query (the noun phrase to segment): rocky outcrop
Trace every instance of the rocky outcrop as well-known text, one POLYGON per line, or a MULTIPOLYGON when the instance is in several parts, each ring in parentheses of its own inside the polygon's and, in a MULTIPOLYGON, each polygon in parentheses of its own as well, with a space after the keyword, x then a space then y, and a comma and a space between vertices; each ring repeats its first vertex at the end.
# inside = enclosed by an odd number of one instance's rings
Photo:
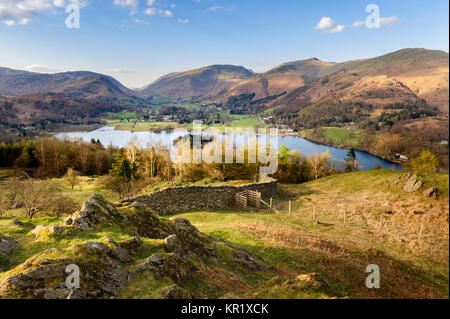
MULTIPOLYGON (((127 281, 136 279, 136 274, 149 272, 178 285, 200 278, 206 266, 205 261, 221 261, 226 260, 236 266, 254 270, 264 269, 264 265, 260 259, 247 250, 236 247, 224 241, 203 234, 186 219, 177 218, 170 220, 160 218, 146 206, 136 203, 118 210, 115 206, 100 195, 93 195, 88 202, 84 203, 81 209, 59 224, 39 225, 31 232, 38 240, 53 236, 52 240, 60 240, 62 236, 76 236, 84 232, 93 232, 105 225, 109 227, 120 227, 124 234, 135 236, 129 240, 117 241, 107 237, 104 243, 90 241, 63 249, 50 249, 34 256, 8 272, 0 284, 0 298, 40 298, 51 299, 114 298, 127 281), (66 270, 68 265, 77 265, 80 271, 80 288, 67 287, 66 282, 68 274, 66 270), (160 252, 162 247, 167 253, 153 253, 143 263, 127 265, 134 262, 139 254, 149 248, 160 252), (227 251, 225 255, 217 249, 218 245, 227 251), (151 245, 144 239, 149 239, 157 244, 151 245)), ((178 286, 169 286, 160 291, 163 298, 191 298, 191 293, 178 286)), ((0 240, 0 252, 9 253, 18 246, 13 241, 2 236, 0 240)))
POLYGON ((407 193, 414 193, 422 189, 422 188, 426 188, 423 192, 422 192, 425 197, 437 197, 439 193, 438 189, 434 187, 429 187, 427 188, 426 186, 423 181, 419 180, 418 175, 417 173, 407 173, 398 178, 395 180, 395 184, 396 184, 401 186, 403 191, 407 193))
POLYGON ((124 285, 128 274, 117 259, 113 258, 111 248, 101 243, 88 242, 83 244, 75 245, 66 249, 50 249, 31 258, 11 271, 0 285, 0 298, 20 298, 61 299, 81 297, 86 298, 110 298, 116 296, 120 287, 124 285), (79 267, 80 273, 80 284, 79 291, 74 291, 66 285, 66 281, 70 273, 66 272, 68 265, 75 265, 79 267))
POLYGON ((169 278, 175 282, 179 284, 186 280, 195 278, 198 268, 191 262, 189 260, 183 259, 173 254, 155 254, 150 256, 146 261, 139 266, 139 270, 150 270, 154 272, 163 277, 169 278))
POLYGON ((64 225, 78 228, 87 231, 94 229, 96 225, 100 224, 108 220, 113 220, 117 217, 124 217, 116 208, 113 204, 106 200, 103 196, 98 194, 95 194, 91 196, 90 200, 84 203, 80 211, 77 212, 65 219, 63 222, 64 225))
POLYGON ((161 299, 184 299, 184 300, 188 299, 192 299, 193 297, 191 293, 185 289, 177 285, 174 285, 163 288, 160 293, 161 295, 161 299))
POLYGON ((2 271, 3 266, 7 266, 9 263, 9 258, 16 249, 19 248, 19 244, 14 239, 4 236, 0 233, 0 271, 2 271))
POLYGON ((0 254, 1 254, 5 256, 10 256, 14 250, 18 248, 20 246, 19 245, 14 239, 4 236, 0 234, 0 254))
POLYGON ((430 197, 437 196, 438 194, 438 189, 434 187, 433 187, 426 189, 423 193, 424 196, 426 197, 430 197))
POLYGON ((417 191, 423 186, 423 182, 419 180, 416 174, 413 174, 413 175, 406 179, 406 181, 404 185, 403 186, 403 191, 408 193, 412 193, 417 191))

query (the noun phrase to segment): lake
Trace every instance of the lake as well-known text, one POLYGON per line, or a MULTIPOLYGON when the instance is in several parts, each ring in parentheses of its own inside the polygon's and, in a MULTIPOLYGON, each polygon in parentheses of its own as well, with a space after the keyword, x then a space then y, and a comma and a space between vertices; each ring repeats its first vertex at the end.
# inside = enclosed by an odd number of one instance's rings
MULTIPOLYGON (((137 132, 117 130, 112 127, 106 126, 90 132, 75 132, 56 134, 57 138, 81 139, 88 142, 92 139, 99 140, 105 146, 112 145, 118 147, 125 147, 135 137, 137 141, 141 146, 146 146, 147 144, 154 145, 158 143, 169 148, 173 146, 174 141, 186 133, 182 131, 164 132, 137 132)), ((278 139, 278 146, 286 145, 290 150, 298 150, 304 154, 309 155, 315 152, 321 153, 328 150, 332 156, 333 160, 339 161, 343 161, 347 156, 348 149, 338 148, 312 142, 300 137, 294 136, 280 136, 278 139)), ((357 156, 362 170, 369 170, 378 164, 385 169, 390 169, 401 170, 402 168, 399 164, 391 162, 364 152, 357 151, 357 156)))

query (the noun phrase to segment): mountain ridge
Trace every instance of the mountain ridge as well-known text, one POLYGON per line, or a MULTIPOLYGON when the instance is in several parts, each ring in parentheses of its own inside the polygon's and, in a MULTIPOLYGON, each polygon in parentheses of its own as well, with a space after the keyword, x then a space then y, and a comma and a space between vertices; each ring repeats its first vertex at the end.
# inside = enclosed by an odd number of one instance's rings
POLYGON ((395 103, 404 101, 403 97, 426 100, 430 104, 438 106, 441 111, 448 113, 449 93, 449 73, 448 52, 418 48, 407 48, 372 58, 352 60, 344 62, 327 62, 314 58, 283 63, 263 73, 256 73, 242 66, 217 64, 185 71, 166 74, 140 89, 129 89, 111 76, 87 71, 76 71, 51 74, 38 73, 4 68, 0 68, 0 95, 18 95, 38 93, 60 93, 71 97, 104 100, 118 100, 129 97, 144 99, 163 98, 172 100, 201 98, 207 101, 226 101, 229 97, 255 93, 255 100, 287 94, 272 100, 271 105, 291 105, 301 99, 305 99, 305 94, 313 101, 320 101, 326 98, 361 99, 370 103, 395 103), (374 99, 374 91, 376 96, 386 96, 382 99, 374 99))

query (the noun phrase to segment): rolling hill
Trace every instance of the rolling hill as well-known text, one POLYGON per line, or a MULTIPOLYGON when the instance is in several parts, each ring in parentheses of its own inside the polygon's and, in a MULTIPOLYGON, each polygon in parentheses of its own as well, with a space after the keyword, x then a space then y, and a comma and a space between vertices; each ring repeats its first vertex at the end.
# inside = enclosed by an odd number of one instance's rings
POLYGON ((250 77, 239 82, 219 92, 214 92, 219 95, 234 96, 247 93, 255 93, 255 99, 260 99, 272 96, 278 95, 284 92, 290 92, 298 88, 306 85, 315 80, 325 68, 335 65, 332 63, 324 62, 314 58, 313 59, 291 62, 283 64, 267 72, 250 77))
POLYGON ((287 106, 292 109, 299 109, 312 104, 334 100, 360 102, 376 105, 386 105, 398 103, 409 104, 424 99, 429 105, 436 106, 443 112, 448 113, 449 107, 449 54, 442 51, 434 51, 423 49, 405 49, 376 58, 352 61, 336 64, 331 64, 320 70, 315 81, 299 87, 290 92, 275 103, 287 106))
POLYGON ((112 77, 96 73, 83 71, 58 73, 56 74, 44 74, 4 68, 0 68, 0 94, 9 95, 19 95, 39 93, 57 93, 66 95, 74 98, 93 99, 109 101, 126 97, 134 93, 112 77))
POLYGON ((62 94, 50 93, 42 94, 37 93, 18 96, 6 96, 0 95, 0 124, 13 125, 33 125, 37 126, 42 122, 50 121, 54 123, 81 124, 92 122, 104 112, 118 112, 124 109, 121 106, 111 103, 89 99, 72 98, 62 94))
POLYGON ((237 83, 254 75, 251 71, 241 66, 223 65, 215 65, 179 73, 172 73, 164 76, 142 89, 138 94, 144 97, 167 98, 175 98, 198 97, 209 95, 237 83))

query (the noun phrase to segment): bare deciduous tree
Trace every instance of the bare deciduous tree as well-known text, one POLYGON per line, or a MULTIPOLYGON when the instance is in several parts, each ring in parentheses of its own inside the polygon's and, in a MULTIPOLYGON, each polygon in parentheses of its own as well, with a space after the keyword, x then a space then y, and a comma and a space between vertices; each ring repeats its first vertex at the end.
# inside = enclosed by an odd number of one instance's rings
POLYGON ((308 161, 311 167, 312 173, 314 177, 316 180, 322 177, 326 172, 328 168, 328 163, 331 157, 331 155, 328 150, 323 153, 319 154, 320 153, 314 153, 309 156, 308 161))
POLYGON ((30 179, 20 183, 21 185, 19 193, 17 195, 17 199, 23 203, 26 213, 26 214, 29 219, 33 219, 36 215, 46 210, 51 208, 54 203, 54 194, 57 190, 57 187, 53 183, 46 181, 35 181, 30 179))
POLYGON ((66 173, 65 177, 70 184, 72 189, 78 184, 80 180, 79 179, 79 175, 73 168, 69 168, 66 173))

